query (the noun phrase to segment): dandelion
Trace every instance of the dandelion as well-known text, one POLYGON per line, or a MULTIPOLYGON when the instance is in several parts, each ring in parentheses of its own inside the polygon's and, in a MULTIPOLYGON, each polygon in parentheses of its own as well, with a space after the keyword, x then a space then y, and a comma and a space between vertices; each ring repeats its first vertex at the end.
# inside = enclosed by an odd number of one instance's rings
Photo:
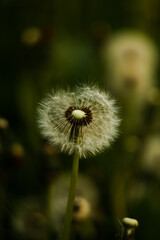
POLYGON ((138 221, 135 219, 126 217, 124 218, 123 219, 123 224, 134 228, 138 227, 138 221))
MULTIPOLYGON (((48 215, 50 220, 51 228, 57 233, 61 231, 62 229, 65 212, 67 204, 67 197, 69 189, 70 178, 69 173, 67 173, 59 176, 56 180, 51 183, 49 187, 48 204, 48 215)), ((87 218, 93 219, 95 212, 99 203, 99 199, 98 190, 95 185, 93 181, 89 178, 87 176, 79 174, 76 190, 76 193, 73 208, 73 220, 78 222, 87 218)))
POLYGON ((124 115, 126 115, 124 123, 124 130, 129 133, 134 134, 141 128, 141 124, 143 124, 144 118, 144 110, 147 105, 150 98, 153 103, 158 97, 158 93, 154 91, 156 84, 156 80, 158 57, 157 50, 152 39, 140 32, 132 31, 121 31, 118 33, 113 35, 113 36, 104 48, 103 52, 105 59, 107 72, 106 73, 108 81, 108 85, 111 90, 116 94, 123 105, 124 115))
POLYGON ((135 31, 124 31, 119 33, 112 37, 105 50, 104 51, 107 56, 109 77, 110 81, 110 85, 113 89, 115 91, 123 98, 131 99, 132 102, 135 95, 137 104, 147 99, 149 92, 155 81, 155 77, 157 62, 157 50, 152 40, 143 34, 135 31))
POLYGON ((122 220, 124 228, 123 233, 123 238, 121 239, 126 240, 133 240, 134 238, 134 234, 135 230, 138 226, 139 224, 137 220, 132 218, 124 217, 126 218, 122 218, 124 219, 122 220))
POLYGON ((117 116, 117 109, 115 106, 115 101, 111 99, 109 95, 104 93, 93 87, 81 86, 83 87, 77 87, 74 92, 61 90, 57 92, 53 92, 40 104, 38 112, 39 114, 39 120, 38 120, 43 136, 49 140, 52 145, 59 146, 61 150, 70 154, 74 153, 72 172, 67 206, 66 215, 64 221, 64 228, 62 232, 62 239, 65 240, 69 239, 71 220, 72 222, 72 215, 77 182, 79 159, 81 157, 86 157, 86 155, 90 153, 95 154, 101 151, 106 147, 107 148, 117 135, 117 128, 119 124, 119 120, 117 116))
POLYGON ((77 152, 79 153, 80 157, 86 157, 88 153, 95 154, 100 151, 109 146, 111 141, 117 136, 117 128, 119 124, 119 120, 117 116, 117 109, 115 106, 115 101, 111 99, 109 95, 99 91, 95 87, 89 88, 91 87, 77 87, 75 92, 65 91, 62 90, 57 92, 58 93, 52 92, 47 98, 43 100, 39 107, 39 124, 42 133, 44 137, 48 139, 52 145, 59 146, 61 150, 69 153, 70 154, 77 152))

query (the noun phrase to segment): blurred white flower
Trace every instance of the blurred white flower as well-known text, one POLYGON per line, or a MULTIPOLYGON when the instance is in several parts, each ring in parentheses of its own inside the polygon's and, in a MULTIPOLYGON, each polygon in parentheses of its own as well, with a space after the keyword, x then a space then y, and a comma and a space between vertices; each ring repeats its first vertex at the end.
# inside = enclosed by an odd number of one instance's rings
MULTIPOLYGON (((48 214, 50 221, 51 228, 58 232, 62 229, 65 213, 67 205, 67 201, 69 188, 70 179, 69 174, 65 174, 61 176, 60 176, 56 181, 51 184, 49 188, 48 207, 48 214)), ((96 207, 97 207, 99 199, 97 189, 93 182, 87 177, 82 175, 79 175, 77 186, 75 201, 73 209, 73 220, 77 221, 81 221, 87 218, 94 217, 96 207)))
POLYGON ((119 124, 120 120, 117 116, 117 109, 115 106, 115 101, 107 94, 98 90, 96 87, 88 87, 84 86, 82 87, 77 87, 75 91, 69 91, 60 90, 56 92, 53 91, 46 99, 42 100, 38 110, 38 120, 39 126, 44 137, 48 139, 50 143, 61 148, 61 150, 69 153, 70 155, 76 151, 80 153, 80 157, 85 157, 89 153, 95 154, 100 151, 109 146, 111 141, 117 136, 117 128, 119 124))
POLYGON ((139 32, 133 31, 123 31, 114 35, 111 39, 103 53, 107 55, 107 62, 109 78, 109 83, 111 88, 119 94, 122 98, 132 99, 130 100, 134 102, 139 104, 142 100, 146 99, 152 85, 154 85, 156 67, 157 63, 157 50, 151 39, 139 32), (135 96, 135 99, 132 97, 135 96))

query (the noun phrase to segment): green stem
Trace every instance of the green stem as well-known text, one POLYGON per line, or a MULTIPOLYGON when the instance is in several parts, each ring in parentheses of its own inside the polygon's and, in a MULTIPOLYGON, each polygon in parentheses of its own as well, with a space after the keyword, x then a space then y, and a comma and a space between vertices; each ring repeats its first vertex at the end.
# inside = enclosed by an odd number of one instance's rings
POLYGON ((64 225, 62 233, 61 240, 68 240, 70 235, 70 230, 72 219, 73 208, 75 195, 76 193, 76 189, 78 173, 79 157, 79 153, 77 152, 75 152, 73 160, 72 172, 71 177, 69 193, 67 207, 66 213, 64 221, 64 225))

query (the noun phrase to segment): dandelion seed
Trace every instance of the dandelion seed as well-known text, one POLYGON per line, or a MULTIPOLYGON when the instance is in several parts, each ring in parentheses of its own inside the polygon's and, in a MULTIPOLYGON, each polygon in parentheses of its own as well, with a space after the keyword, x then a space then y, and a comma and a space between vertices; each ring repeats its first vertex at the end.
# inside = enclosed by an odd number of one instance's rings
POLYGON ((38 118, 39 126, 44 137, 48 139, 52 145, 59 146, 61 150, 70 154, 77 152, 79 153, 80 157, 86 157, 88 153, 95 154, 100 151, 109 146, 114 139, 117 135, 117 129, 120 121, 117 115, 117 109, 115 105, 115 101, 111 99, 109 95, 96 89, 96 87, 84 87, 77 87, 75 91, 76 92, 60 90, 56 92, 52 92, 49 96, 44 99, 40 105, 38 111, 39 116, 38 118))

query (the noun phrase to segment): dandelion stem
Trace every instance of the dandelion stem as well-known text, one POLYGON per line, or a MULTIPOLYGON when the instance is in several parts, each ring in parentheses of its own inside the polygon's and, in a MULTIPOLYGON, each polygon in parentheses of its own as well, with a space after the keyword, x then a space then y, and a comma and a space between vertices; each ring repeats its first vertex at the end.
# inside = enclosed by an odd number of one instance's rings
POLYGON ((64 221, 64 225, 62 233, 61 240, 68 240, 69 238, 71 225, 73 209, 74 201, 76 190, 77 181, 78 173, 79 158, 79 154, 80 153, 76 152, 74 154, 72 170, 70 185, 68 200, 66 213, 64 221))

